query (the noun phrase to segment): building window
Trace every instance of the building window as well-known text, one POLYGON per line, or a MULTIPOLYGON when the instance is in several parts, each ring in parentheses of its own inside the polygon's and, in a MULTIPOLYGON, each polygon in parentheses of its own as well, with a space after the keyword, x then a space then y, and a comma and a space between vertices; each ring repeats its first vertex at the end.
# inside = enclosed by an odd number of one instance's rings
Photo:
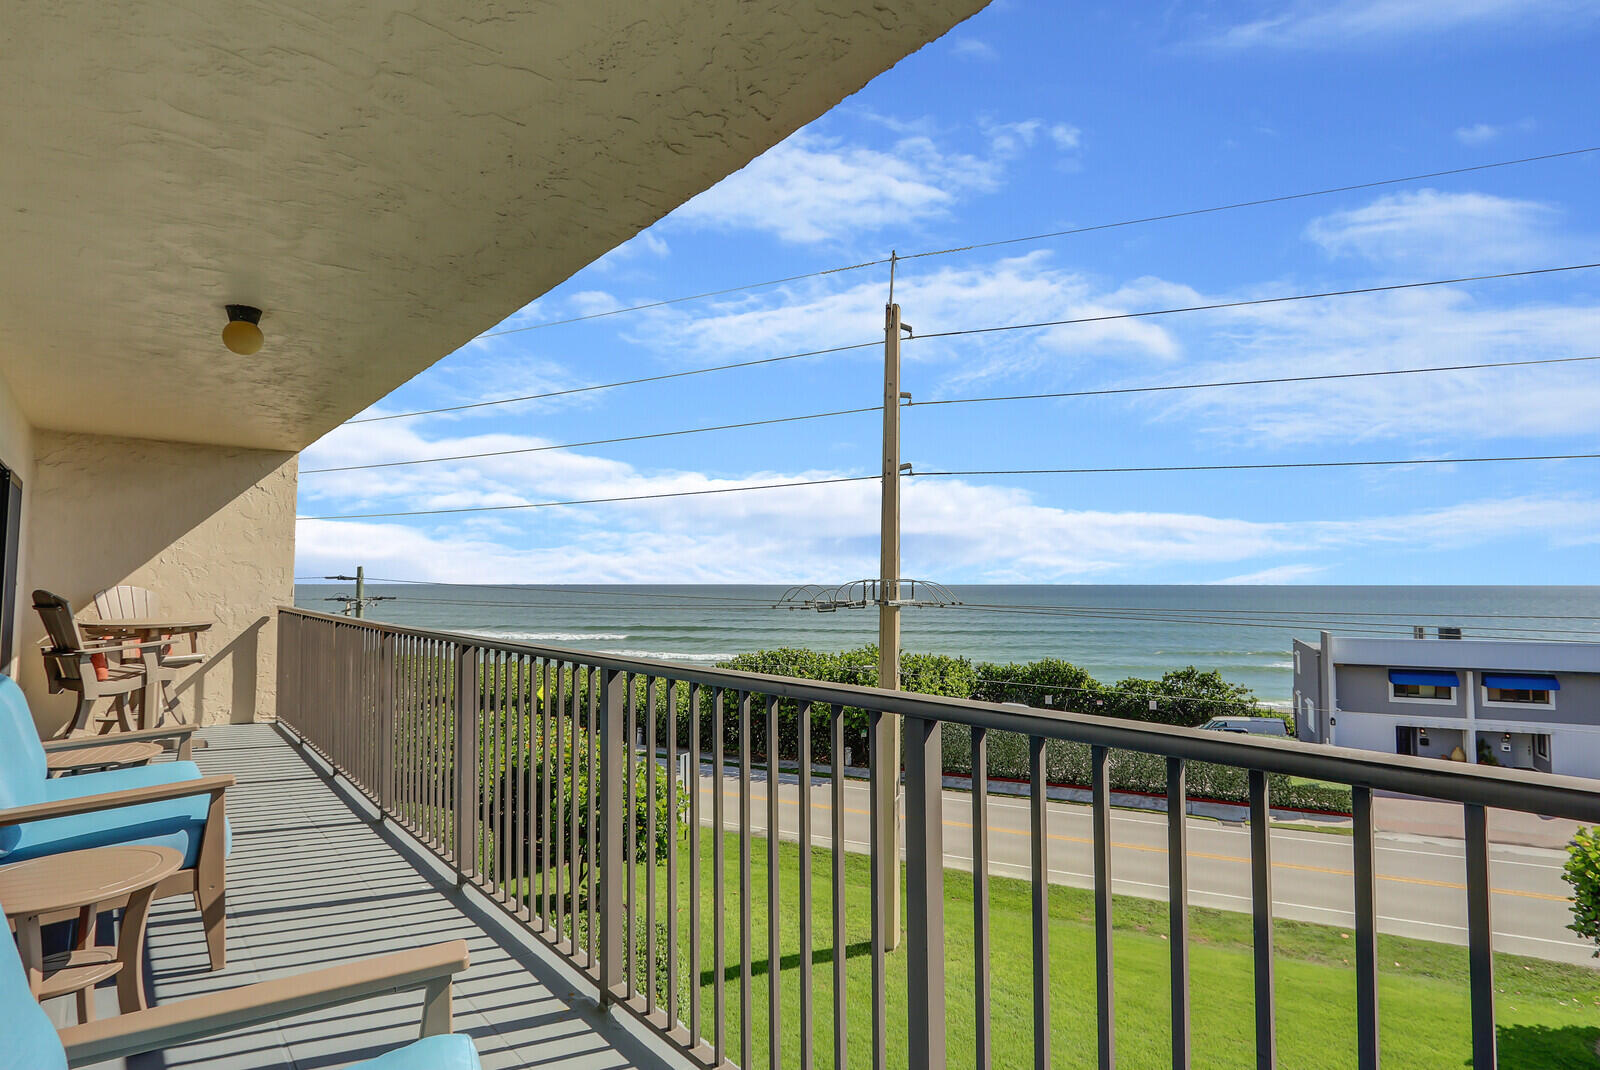
POLYGON ((1388 674, 1391 690, 1391 698, 1401 701, 1453 703, 1455 699, 1455 690, 1459 683, 1458 675, 1452 671, 1391 669, 1388 674))
POLYGON ((1446 701, 1453 701, 1454 695, 1454 689, 1449 686, 1417 684, 1392 684, 1393 697, 1398 698, 1428 699, 1446 701))
POLYGON ((1550 756, 1550 736, 1545 734, 1537 734, 1533 736, 1534 752, 1536 757, 1544 760, 1548 760, 1550 756))
POLYGON ((1488 701, 1511 704, 1551 705, 1551 692, 1546 689, 1513 689, 1486 687, 1486 697, 1488 701))
POLYGON ((1485 673, 1483 679, 1484 702, 1489 705, 1547 707, 1554 707, 1554 694, 1561 686, 1555 677, 1542 675, 1520 675, 1485 673))

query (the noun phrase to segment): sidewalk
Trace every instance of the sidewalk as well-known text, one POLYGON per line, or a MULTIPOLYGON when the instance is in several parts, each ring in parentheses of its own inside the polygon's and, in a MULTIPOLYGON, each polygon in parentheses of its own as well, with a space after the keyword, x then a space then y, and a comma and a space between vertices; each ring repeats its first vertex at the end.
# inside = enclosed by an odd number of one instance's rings
MULTIPOLYGON (((1463 811, 1461 805, 1376 792, 1374 799, 1374 820, 1377 831, 1459 840, 1463 838, 1463 811)), ((1573 838, 1579 826, 1578 822, 1490 808, 1488 812, 1488 839, 1493 843, 1543 848, 1564 849, 1573 838)))

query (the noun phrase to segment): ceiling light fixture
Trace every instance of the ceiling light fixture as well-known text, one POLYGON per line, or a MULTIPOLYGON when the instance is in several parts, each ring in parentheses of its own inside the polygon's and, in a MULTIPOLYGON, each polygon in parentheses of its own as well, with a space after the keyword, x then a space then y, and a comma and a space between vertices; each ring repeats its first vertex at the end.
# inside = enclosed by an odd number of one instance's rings
POLYGON ((230 304, 225 307, 230 320, 222 330, 222 339, 226 347, 235 354, 248 356, 257 353, 262 347, 265 338, 258 324, 262 314, 261 309, 246 305, 230 304))

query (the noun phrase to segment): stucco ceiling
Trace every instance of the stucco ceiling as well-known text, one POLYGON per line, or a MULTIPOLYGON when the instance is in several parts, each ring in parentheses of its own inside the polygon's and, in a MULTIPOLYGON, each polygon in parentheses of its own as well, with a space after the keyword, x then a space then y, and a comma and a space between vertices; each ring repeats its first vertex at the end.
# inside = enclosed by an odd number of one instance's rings
POLYGON ((552 0, 520 3, 339 0, 123 0, 9 5, 0 15, 5 61, 0 67, 0 213, 0 369, 33 424, 45 428, 283 449, 299 448, 744 163, 973 11, 987 0, 812 0, 552 0), (219 344, 226 302, 261 306, 267 346, 255 357, 236 357, 219 344))

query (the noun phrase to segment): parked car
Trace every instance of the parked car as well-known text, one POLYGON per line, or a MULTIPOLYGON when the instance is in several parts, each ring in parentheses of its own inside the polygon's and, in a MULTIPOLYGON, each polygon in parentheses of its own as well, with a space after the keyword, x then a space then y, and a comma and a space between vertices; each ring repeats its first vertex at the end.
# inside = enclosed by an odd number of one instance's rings
POLYGON ((1210 730, 1249 734, 1258 734, 1283 737, 1287 736, 1287 727, 1282 719, 1275 717, 1232 716, 1214 718, 1201 726, 1202 730, 1210 730))

